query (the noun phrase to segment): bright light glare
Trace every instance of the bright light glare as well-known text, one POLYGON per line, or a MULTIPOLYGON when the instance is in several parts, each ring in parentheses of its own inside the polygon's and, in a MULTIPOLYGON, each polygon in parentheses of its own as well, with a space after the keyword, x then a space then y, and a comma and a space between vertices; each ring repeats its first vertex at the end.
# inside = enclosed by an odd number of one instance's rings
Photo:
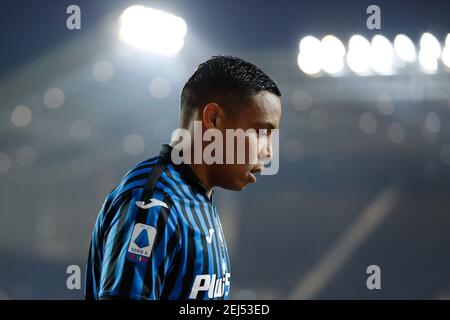
POLYGON ((316 38, 312 36, 305 36, 300 42, 299 47, 300 51, 306 51, 308 52, 313 51, 318 52, 320 49, 320 41, 316 38))
POLYGON ((391 74, 393 70, 392 65, 394 54, 394 49, 392 45, 389 40, 385 37, 381 35, 377 35, 373 37, 371 45, 371 65, 372 69, 378 73, 383 74, 391 74))
POLYGON ((322 70, 330 74, 337 74, 343 70, 344 66, 345 47, 339 39, 331 35, 326 35, 321 41, 312 36, 306 36, 300 41, 299 46, 300 51, 298 57, 298 65, 303 72, 309 75, 316 75, 322 70))
POLYGON ((324 71, 330 74, 336 74, 342 71, 344 67, 344 61, 343 59, 346 53, 345 48, 342 42, 336 37, 331 35, 326 35, 321 41, 321 51, 322 67, 324 71))
POLYGON ((305 73, 309 75, 313 75, 318 74, 321 70, 322 67, 321 64, 320 54, 312 52, 306 51, 301 51, 298 56, 298 64, 301 70, 305 73))
POLYGON ((400 59, 406 62, 414 62, 416 59, 416 52, 414 44, 406 35, 400 34, 395 37, 394 42, 394 46, 395 52, 400 59))
POLYGON ((338 58, 331 56, 327 57, 322 62, 322 66, 323 70, 329 74, 336 74, 340 72, 344 69, 344 61, 342 58, 338 58))
POLYGON ((438 62, 436 57, 428 51, 426 50, 421 50, 420 49, 418 58, 421 65, 425 71, 429 73, 433 73, 437 71, 438 66, 438 62))
POLYGON ((356 73, 361 74, 367 74, 370 68, 371 46, 368 40, 360 35, 355 35, 350 38, 349 45, 349 49, 347 55, 347 63, 350 69, 356 73))
POLYGON ((134 5, 124 10, 119 19, 120 28, 119 33, 119 38, 125 43, 137 48, 165 55, 171 55, 179 51, 184 46, 184 37, 187 32, 187 27, 185 21, 181 18, 163 11, 153 9, 138 5, 134 5))
POLYGON ((321 48, 323 52, 330 55, 334 55, 338 57, 344 57, 346 52, 343 43, 336 37, 332 35, 326 35, 321 41, 321 48))
POLYGON ((318 75, 323 71, 332 75, 342 75, 346 63, 350 70, 361 76, 374 74, 391 75, 395 73, 397 67, 417 61, 423 71, 427 73, 436 73, 439 67, 439 59, 450 70, 450 32, 446 36, 445 42, 441 51, 441 44, 435 36, 430 33, 424 33, 421 37, 420 42, 417 46, 409 37, 403 34, 398 34, 392 44, 384 35, 375 35, 371 42, 360 35, 354 35, 350 38, 347 51, 341 40, 332 35, 327 35, 320 40, 310 35, 303 38, 299 43, 298 65, 303 72, 309 75, 318 75))
POLYGON ((316 38, 312 36, 307 36, 301 40, 299 45, 300 51, 298 57, 298 64, 301 70, 305 73, 309 75, 313 75, 317 74, 321 71, 322 67, 321 60, 321 45, 320 41, 316 38))
POLYGON ((442 55, 441 57, 442 61, 447 68, 450 68, 450 44, 447 44, 443 50, 442 51, 442 55))
POLYGON ((445 46, 442 52, 441 58, 444 64, 447 68, 450 68, 450 33, 448 34, 447 35, 445 41, 445 46))
POLYGON ((421 38, 420 41, 420 46, 422 51, 426 52, 426 55, 432 56, 435 58, 439 58, 441 53, 441 47, 439 41, 432 34, 428 33, 424 33, 421 38))
POLYGON ((432 34, 428 33, 424 33, 421 38, 420 41, 419 61, 421 65, 425 72, 432 73, 436 72, 438 68, 438 59, 441 54, 441 47, 439 41, 432 34))

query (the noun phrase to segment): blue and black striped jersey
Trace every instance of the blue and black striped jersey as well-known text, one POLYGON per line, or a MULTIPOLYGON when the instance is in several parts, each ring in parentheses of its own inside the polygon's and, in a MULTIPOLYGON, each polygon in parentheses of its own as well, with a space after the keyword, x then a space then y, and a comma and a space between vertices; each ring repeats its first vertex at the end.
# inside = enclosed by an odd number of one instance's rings
POLYGON ((98 299, 105 296, 118 296, 135 299, 227 299, 230 288, 230 263, 223 232, 213 196, 209 197, 206 189, 187 164, 175 165, 170 160, 170 153, 172 148, 168 145, 163 145, 160 155, 137 164, 107 196, 100 211, 93 231, 87 267, 85 290, 86 299, 98 299), (150 192, 146 187, 153 181, 150 192))

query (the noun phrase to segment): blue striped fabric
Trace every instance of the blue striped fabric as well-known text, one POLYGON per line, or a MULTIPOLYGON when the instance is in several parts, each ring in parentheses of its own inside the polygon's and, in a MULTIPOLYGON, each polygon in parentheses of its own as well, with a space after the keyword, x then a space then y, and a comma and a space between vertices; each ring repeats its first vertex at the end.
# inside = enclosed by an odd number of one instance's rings
POLYGON ((143 300, 164 299, 228 299, 231 274, 229 257, 219 217, 217 212, 213 195, 209 199, 206 189, 196 177, 187 165, 177 166, 169 163, 160 176, 157 182, 150 199, 145 199, 144 187, 153 168, 159 157, 154 157, 138 164, 128 172, 115 189, 107 196, 98 216, 92 235, 87 267, 85 293, 86 299, 97 299, 107 296, 119 297, 143 300))

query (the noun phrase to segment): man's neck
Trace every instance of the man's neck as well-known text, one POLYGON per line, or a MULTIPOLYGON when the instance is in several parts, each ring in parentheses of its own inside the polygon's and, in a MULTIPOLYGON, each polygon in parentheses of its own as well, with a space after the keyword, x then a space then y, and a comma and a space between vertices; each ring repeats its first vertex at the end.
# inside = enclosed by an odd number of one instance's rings
MULTIPOLYGON (((208 173, 208 169, 207 165, 202 162, 201 164, 195 164, 194 158, 194 154, 193 152, 194 148, 193 141, 190 147, 191 151, 191 157, 189 165, 191 169, 197 177, 207 189, 207 193, 209 198, 211 199, 212 192, 214 186, 210 180, 208 173)), ((175 135, 169 144, 173 147, 177 144, 179 140, 175 135)), ((194 136, 193 128, 191 124, 191 126, 187 128, 180 127, 177 129, 189 130, 192 136, 194 136)), ((202 152, 203 155, 203 149, 202 152)))
POLYGON ((208 178, 208 174, 206 165, 204 164, 198 164, 190 163, 192 164, 187 164, 189 165, 191 169, 197 177, 207 189, 207 193, 209 198, 211 198, 212 191, 214 186, 211 183, 208 178))

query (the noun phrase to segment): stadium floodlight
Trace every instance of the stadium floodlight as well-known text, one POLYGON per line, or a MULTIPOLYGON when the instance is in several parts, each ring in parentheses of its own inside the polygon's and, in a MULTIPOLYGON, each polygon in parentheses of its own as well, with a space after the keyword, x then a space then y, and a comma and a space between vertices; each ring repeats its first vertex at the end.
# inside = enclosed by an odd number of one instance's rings
POLYGON ((441 55, 441 47, 439 42, 436 37, 429 33, 424 33, 421 38, 420 42, 419 61, 424 71, 428 73, 433 73, 437 71, 438 67, 438 59, 441 55))
POLYGON ((389 40, 385 37, 381 35, 375 35, 372 40, 371 45, 371 68, 376 72, 380 74, 384 74, 384 75, 393 73, 393 67, 394 49, 392 45, 389 40))
POLYGON ((347 59, 347 63, 350 69, 354 72, 361 75, 368 74, 370 70, 371 56, 371 45, 367 39, 360 35, 355 35, 350 38, 349 47, 346 59, 347 59))
POLYGON ((450 69, 450 33, 448 34, 447 35, 445 41, 445 46, 442 51, 441 56, 442 61, 446 67, 450 69))
POLYGON ((339 58, 332 56, 327 56, 322 62, 322 66, 323 70, 329 74, 334 75, 338 74, 343 71, 344 67, 344 62, 343 58, 339 58))
POLYGON ((418 59, 421 65, 425 72, 429 73, 433 73, 437 71, 438 67, 438 62, 436 57, 435 57, 431 51, 420 49, 418 59))
POLYGON ((441 47, 439 42, 436 38, 436 37, 429 33, 424 33, 421 38, 420 41, 420 46, 421 50, 423 50, 427 56, 432 56, 435 58, 439 58, 441 54, 441 47))
MULTIPOLYGON (((448 44, 446 44, 446 45, 442 51, 441 57, 442 61, 447 68, 450 68, 450 43, 448 44)), ((447 38, 449 38, 448 36, 447 38)))
POLYGON ((184 38, 187 32, 187 27, 185 21, 181 18, 169 13, 163 11, 157 10, 139 5, 134 5, 124 10, 119 19, 119 38, 125 43, 137 48, 152 52, 158 53, 164 55, 172 55, 179 51, 184 46, 184 38))
POLYGON ((336 37, 332 35, 326 35, 321 41, 321 51, 322 67, 325 72, 332 75, 340 73, 344 67, 344 59, 346 51, 345 47, 341 41, 336 37))
POLYGON ((396 55, 402 60, 406 62, 414 62, 416 59, 416 50, 414 44, 411 39, 406 36, 407 35, 400 34, 395 37, 394 42, 394 47, 396 55))
POLYGON ((313 51, 317 53, 320 49, 321 42, 320 41, 320 40, 313 36, 309 36, 311 35, 305 37, 300 41, 299 46, 299 48, 300 52, 304 51, 308 52, 313 51))
POLYGON ((309 75, 313 75, 317 74, 321 71, 322 67, 321 56, 321 42, 316 38, 312 36, 306 36, 300 41, 299 46, 300 51, 298 57, 297 61, 300 69, 305 73, 309 75))
POLYGON ((440 43, 435 36, 430 33, 424 33, 421 37, 419 44, 415 44, 409 37, 403 34, 397 34, 393 42, 382 35, 375 35, 371 41, 358 34, 352 36, 349 41, 347 50, 340 39, 332 35, 327 35, 320 40, 310 35, 303 38, 299 43, 300 50, 297 60, 300 69, 306 74, 315 76, 325 72, 331 75, 342 75, 346 64, 350 70, 360 76, 373 75, 371 74, 391 75, 396 72, 396 68, 417 61, 423 72, 428 73, 436 73, 439 67, 439 58, 450 71, 450 32, 446 37, 442 52, 440 43))
POLYGON ((322 67, 319 51, 315 54, 311 52, 303 51, 301 51, 298 56, 298 57, 297 61, 300 68, 303 72, 309 75, 315 75, 319 73, 321 71, 322 67))
POLYGON ((332 35, 326 35, 321 41, 321 47, 322 51, 328 53, 326 54, 335 55, 342 58, 344 57, 346 52, 345 47, 341 40, 340 40, 336 37, 332 35))

